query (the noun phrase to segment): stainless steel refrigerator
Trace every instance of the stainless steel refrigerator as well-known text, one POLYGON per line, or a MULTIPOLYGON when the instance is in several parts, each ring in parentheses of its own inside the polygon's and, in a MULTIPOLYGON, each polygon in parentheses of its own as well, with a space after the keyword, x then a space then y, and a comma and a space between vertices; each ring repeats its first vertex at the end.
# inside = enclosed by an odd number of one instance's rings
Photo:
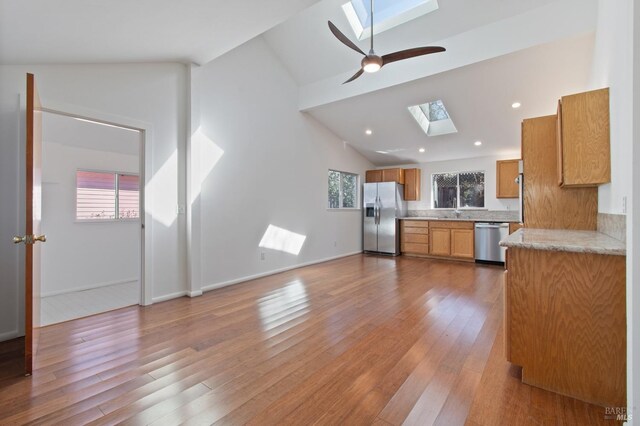
POLYGON ((399 218, 406 216, 406 204, 403 198, 403 186, 394 182, 387 182, 383 183, 364 183, 363 200, 364 213, 363 224, 363 243, 364 251, 394 255, 400 255, 399 230, 399 218))

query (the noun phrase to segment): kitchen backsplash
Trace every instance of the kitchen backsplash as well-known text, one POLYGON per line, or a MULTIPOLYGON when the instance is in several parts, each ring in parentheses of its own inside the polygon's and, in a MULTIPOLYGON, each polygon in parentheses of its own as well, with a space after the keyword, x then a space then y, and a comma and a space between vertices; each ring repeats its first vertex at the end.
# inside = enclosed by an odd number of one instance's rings
POLYGON ((597 220, 597 230, 600 232, 626 243, 626 215, 614 214, 598 213, 597 220))
MULTIPOLYGON (((515 210, 462 210, 459 218, 481 221, 502 222, 519 222, 519 212, 515 210)), ((426 217, 449 218, 457 218, 453 210, 444 210, 431 209, 427 210, 408 210, 408 217, 426 217)))

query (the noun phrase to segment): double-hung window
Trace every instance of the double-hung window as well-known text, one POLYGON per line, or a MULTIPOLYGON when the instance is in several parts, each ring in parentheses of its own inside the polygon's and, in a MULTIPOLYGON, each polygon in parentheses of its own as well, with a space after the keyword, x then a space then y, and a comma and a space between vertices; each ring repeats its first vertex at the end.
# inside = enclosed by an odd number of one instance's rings
POLYGON ((76 221, 89 221, 135 219, 139 218, 139 176, 135 174, 78 170, 76 174, 76 221))
POLYGON ((475 171, 471 172, 441 173, 432 174, 432 201, 434 209, 445 209, 484 208, 485 204, 485 173, 480 171, 475 171))
POLYGON ((329 170, 328 173, 328 209, 351 209, 358 208, 358 175, 352 173, 329 170))

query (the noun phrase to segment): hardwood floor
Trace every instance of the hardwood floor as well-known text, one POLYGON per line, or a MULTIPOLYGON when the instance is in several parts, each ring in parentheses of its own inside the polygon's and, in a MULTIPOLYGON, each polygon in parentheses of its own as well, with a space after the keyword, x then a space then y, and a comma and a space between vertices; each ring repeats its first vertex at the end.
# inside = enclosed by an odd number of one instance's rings
POLYGON ((224 288, 193 299, 183 298, 147 307, 133 307, 43 328, 33 377, 19 377, 13 357, 20 342, 6 343, 0 351, 0 424, 141 424, 166 425, 183 424, 252 425, 299 424, 380 425, 573 425, 606 424, 603 409, 519 383, 519 371, 504 361, 502 349, 502 313, 501 286, 503 270, 497 267, 417 258, 394 258, 357 255, 224 288))

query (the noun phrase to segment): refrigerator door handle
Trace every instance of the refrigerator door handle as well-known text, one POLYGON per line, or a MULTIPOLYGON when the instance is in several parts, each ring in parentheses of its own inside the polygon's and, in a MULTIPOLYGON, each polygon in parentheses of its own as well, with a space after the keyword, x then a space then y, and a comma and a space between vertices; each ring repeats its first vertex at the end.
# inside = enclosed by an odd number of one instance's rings
POLYGON ((375 203, 375 224, 378 225, 380 224, 380 209, 379 196, 376 196, 375 203))

